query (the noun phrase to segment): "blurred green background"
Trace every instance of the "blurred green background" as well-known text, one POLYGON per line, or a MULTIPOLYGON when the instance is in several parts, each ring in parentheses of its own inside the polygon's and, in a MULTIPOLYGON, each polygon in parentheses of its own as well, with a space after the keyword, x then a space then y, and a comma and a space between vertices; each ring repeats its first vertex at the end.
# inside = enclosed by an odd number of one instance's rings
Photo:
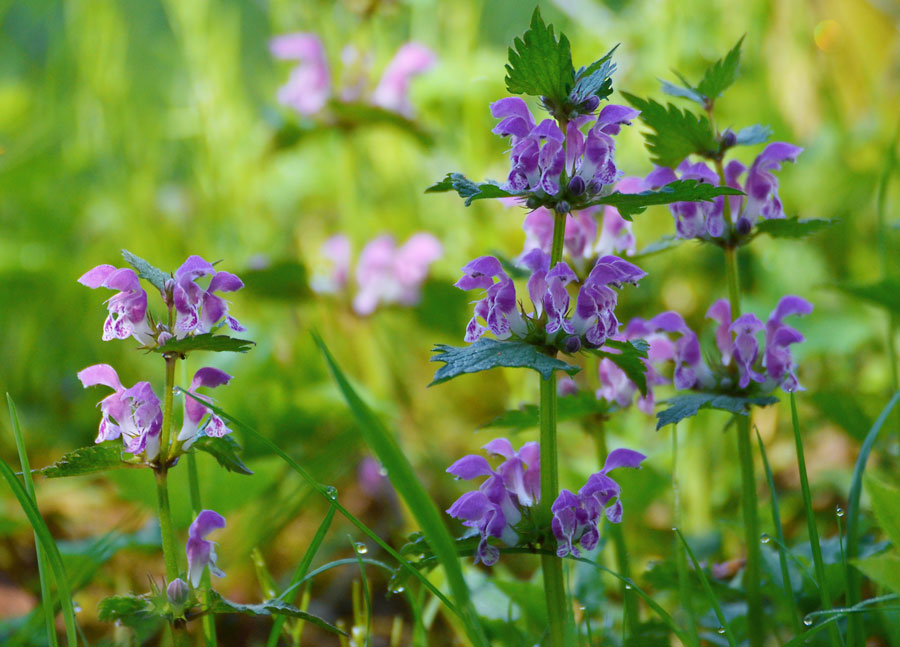
MULTIPOLYGON (((506 409, 537 400, 534 377, 498 370, 428 389, 433 343, 460 344, 469 312, 468 297, 450 287, 466 260, 496 250, 510 257, 521 251, 523 212, 483 202, 466 209, 454 195, 424 195, 423 189, 449 171, 502 179, 507 174, 506 143, 490 133, 489 103, 503 96, 506 47, 526 26, 534 5, 517 1, 295 2, 284 1, 0 0, 0 389, 10 393, 19 406, 33 465, 47 465, 64 452, 94 441, 99 393, 83 391, 74 374, 91 363, 111 363, 127 384, 147 378, 161 389, 163 362, 133 350, 134 342, 101 342, 105 295, 76 284, 81 273, 100 263, 122 264, 118 251, 124 247, 169 271, 196 253, 245 278, 252 268, 282 262, 303 265, 311 275, 322 265, 318 248, 328 236, 344 231, 358 250, 375 235, 390 232, 401 242, 415 231, 430 231, 445 245, 417 308, 383 308, 366 319, 352 313, 349 296, 316 297, 295 280, 268 289, 257 281, 232 297, 232 310, 258 344, 248 355, 191 357, 191 372, 206 362, 237 376, 216 394, 220 405, 280 444, 396 545, 412 529, 390 492, 360 486, 356 467, 366 454, 308 332, 317 329, 370 403, 396 431, 422 478, 444 509, 463 491, 443 471, 452 461, 498 434, 475 429, 506 409), (321 36, 333 68, 348 43, 372 54, 375 79, 400 44, 413 39, 434 49, 440 62, 411 86, 416 128, 359 120, 334 126, 299 118, 274 100, 291 64, 273 60, 267 48, 270 37, 301 30, 321 36)), ((719 127, 770 124, 774 138, 805 147, 801 158, 778 174, 787 215, 841 221, 805 242, 760 239, 740 256, 749 309, 764 317, 786 292, 808 297, 817 309, 797 326, 809 340, 798 348, 801 407, 814 486, 829 535, 861 433, 889 396, 892 369, 886 353, 887 315, 837 292, 833 285, 878 280, 875 194, 900 117, 900 5, 884 0, 619 1, 563 0, 539 3, 546 18, 568 34, 576 66, 592 61, 618 42, 615 88, 663 99, 656 79, 674 80, 673 68, 693 80, 745 34, 741 78, 716 107, 719 127)), ((216 584, 235 600, 261 600, 248 555, 258 545, 277 577, 294 568, 325 509, 278 461, 250 444, 244 454, 256 476, 224 475, 207 456, 199 457, 205 504, 225 514, 229 527, 219 535, 221 565, 229 576, 216 584)), ((728 417, 711 411, 681 426, 684 526, 691 534, 717 537, 708 556, 723 561, 736 556, 737 469, 733 441, 721 433, 728 417)), ((154 497, 149 472, 125 470, 103 477, 38 482, 40 506, 58 539, 82 540, 110 530, 135 531, 154 518, 154 497)), ((611 440, 651 455, 647 470, 624 478, 627 535, 639 562, 664 557, 671 547, 670 431, 655 432, 651 418, 630 410, 610 422, 611 440)), ((691 243, 638 262, 650 276, 620 296, 619 320, 675 308, 698 327, 710 302, 726 295, 721 250, 691 243)), ((37 583, 30 529, 12 497, 0 496, 0 592, 14 617, 33 605, 37 583)), ((76 597, 92 636, 107 631, 94 625, 96 601, 114 591, 145 590, 147 573, 161 578, 163 561, 155 550, 137 545, 119 551, 76 597)), ((755 416, 784 493, 783 514, 790 530, 801 526, 793 452, 783 403, 755 416)), ((574 425, 562 428, 563 483, 573 486, 595 467, 590 440, 574 425)), ((314 606, 327 617, 349 619, 349 571, 313 588, 314 606)), ((618 136, 618 166, 631 176, 651 170, 638 123, 618 136)), ((635 218, 639 249, 673 230, 664 207, 635 218)), ((350 553, 349 528, 337 523, 320 559, 350 553)), ((183 530, 190 521, 184 476, 176 469, 175 521, 183 530)), ((375 595, 379 618, 403 613, 403 600, 375 595)), ((900 275, 896 225, 886 237, 890 274, 900 275)), ((896 224, 900 189, 895 178, 887 186, 887 216, 896 224)), ((3 415, 0 454, 13 463, 16 450, 3 415)), ((260 636, 266 625, 225 619, 242 636, 260 636)), ((748 164, 761 146, 738 153, 748 164)))

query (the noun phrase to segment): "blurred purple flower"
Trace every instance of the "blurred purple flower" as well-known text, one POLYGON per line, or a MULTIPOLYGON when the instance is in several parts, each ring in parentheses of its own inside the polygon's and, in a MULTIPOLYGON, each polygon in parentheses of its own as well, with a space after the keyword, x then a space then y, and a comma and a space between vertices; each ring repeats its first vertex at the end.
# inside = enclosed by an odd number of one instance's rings
POLYGON ((720 353, 722 363, 725 367, 730 364, 733 349, 732 346, 732 335, 730 329, 732 321, 730 304, 727 299, 719 299, 711 305, 706 314, 706 318, 712 319, 718 323, 715 335, 717 347, 720 353))
POLYGON ((362 250, 356 268, 356 278, 359 289, 353 301, 353 308, 359 315, 370 315, 380 303, 411 306, 419 302, 422 284, 427 276, 429 266, 443 254, 443 248, 437 238, 427 233, 415 233, 398 249, 391 235, 382 235, 369 242, 362 250))
POLYGON ((294 33, 276 37, 270 41, 270 52, 277 58, 283 60, 295 60, 299 63, 292 69, 288 82, 278 90, 278 101, 304 115, 312 115, 320 111, 326 104, 331 92, 330 74, 322 42, 316 35, 309 33, 294 33))
POLYGON ((810 314, 813 309, 812 304, 797 296, 789 295, 782 298, 766 323, 766 346, 763 364, 767 371, 768 376, 778 382, 782 389, 789 392, 793 391, 804 390, 798 381, 795 372, 796 366, 789 348, 791 344, 802 342, 805 338, 798 331, 782 322, 783 318, 790 315, 804 316, 810 314))
POLYGON ((208 540, 204 537, 214 530, 224 528, 226 524, 224 517, 212 510, 204 509, 198 515, 189 528, 189 536, 186 546, 186 551, 188 566, 187 577, 194 589, 199 586, 204 568, 208 566, 211 573, 218 577, 222 577, 226 574, 218 568, 216 563, 217 559, 214 542, 208 540))
POLYGON ((557 555, 562 558, 570 554, 580 558, 579 544, 583 550, 592 550, 597 544, 600 537, 598 527, 603 514, 612 523, 621 523, 623 508, 619 497, 621 489, 617 482, 608 476, 608 472, 621 467, 639 468, 646 456, 638 452, 627 449, 617 449, 609 454, 603 467, 598 473, 592 474, 577 495, 568 490, 563 489, 551 507, 553 515, 551 527, 557 542, 557 555))
POLYGON ((93 289, 100 287, 119 291, 106 302, 109 314, 104 323, 102 339, 106 341, 114 339, 125 339, 132 336, 142 344, 149 345, 155 343, 155 334, 147 322, 147 295, 141 286, 138 276, 132 269, 124 268, 118 269, 111 265, 98 265, 79 277, 78 282, 93 289))
POLYGON ((412 106, 408 98, 409 85, 412 78, 428 70, 437 60, 436 56, 432 50, 418 43, 410 42, 401 46, 385 69, 382 77, 372 96, 372 104, 408 117, 412 117, 412 106))
POLYGON ((351 261, 351 246, 349 238, 343 234, 338 234, 331 237, 321 245, 321 254, 327 261, 330 266, 326 274, 316 274, 311 281, 311 288, 316 292, 322 294, 336 294, 344 289, 349 278, 351 261))
POLYGON ((760 383, 765 381, 765 376, 753 369, 759 353, 759 344, 755 334, 763 329, 763 323, 752 313, 745 313, 736 319, 728 329, 736 335, 733 347, 733 356, 736 361, 740 375, 739 382, 740 389, 747 388, 751 380, 760 383))
POLYGON ((115 392, 99 402, 102 416, 95 444, 122 437, 126 452, 134 454, 145 453, 147 460, 153 460, 159 453, 159 437, 162 424, 162 413, 159 399, 155 394, 149 382, 139 382, 130 388, 123 387, 115 370, 109 364, 99 364, 85 368, 76 375, 85 388, 101 384, 110 388, 115 392))
POLYGON ((228 272, 216 271, 212 264, 199 256, 192 255, 174 272, 173 300, 176 312, 175 336, 180 339, 192 333, 201 334, 210 332, 224 318, 230 328, 235 331, 242 331, 246 330, 236 319, 229 315, 227 302, 214 293, 219 292, 233 292, 243 288, 243 282, 235 275, 228 272), (212 277, 205 289, 196 284, 196 280, 207 275, 212 277))
MULTIPOLYGON (((183 442, 186 451, 200 435, 200 424, 208 412, 210 416, 204 430, 204 435, 212 437, 221 437, 231 432, 222 419, 198 401, 191 397, 185 395, 185 412, 183 424, 177 440, 183 442)), ((196 372, 188 389, 189 393, 196 395, 202 399, 209 402, 210 398, 196 393, 197 389, 201 387, 213 388, 226 384, 232 379, 230 375, 218 369, 210 367, 203 367, 196 372)))

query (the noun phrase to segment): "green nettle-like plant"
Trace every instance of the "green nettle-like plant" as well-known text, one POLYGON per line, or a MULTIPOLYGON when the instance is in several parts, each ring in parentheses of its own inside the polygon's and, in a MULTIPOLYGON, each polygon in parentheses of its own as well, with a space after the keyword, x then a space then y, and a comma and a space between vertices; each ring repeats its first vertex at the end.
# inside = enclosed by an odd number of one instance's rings
MULTIPOLYGON (((231 334, 245 331, 219 294, 240 291, 242 280, 195 255, 170 274, 123 250, 127 268, 99 264, 78 279, 85 287, 112 289, 102 339, 134 340, 165 373, 161 399, 148 380, 125 387, 113 366, 98 363, 77 373, 85 388, 105 388, 96 444, 70 452, 38 473, 51 479, 124 468, 143 469, 155 479, 165 580, 152 579, 150 592, 109 597, 100 603, 100 620, 127 625, 141 642, 161 634, 163 644, 187 645, 190 625, 200 619, 196 637, 209 647, 230 642, 215 633, 218 613, 273 617, 267 647, 286 641, 299 646, 303 622, 338 635, 342 645, 371 644, 368 565, 390 572, 390 593, 406 595, 413 613, 412 645, 430 645, 425 609, 441 606, 450 626, 466 644, 566 647, 602 644, 711 645, 863 647, 874 623, 892 626, 889 603, 900 599, 900 555, 861 534, 860 499, 864 482, 878 521, 892 543, 900 542, 898 489, 865 473, 867 460, 900 392, 891 399, 866 436, 853 473, 843 534, 819 541, 794 394, 802 389, 791 347, 804 339, 785 319, 812 314, 813 305, 801 296, 784 295, 764 321, 743 307, 737 250, 760 235, 797 240, 831 225, 829 221, 787 218, 773 173, 803 150, 786 142, 769 142, 748 168, 732 156, 736 147, 766 144, 772 132, 765 126, 718 129, 715 103, 738 77, 741 40, 695 84, 663 82, 662 91, 700 107, 682 108, 622 92, 630 106, 605 103, 613 93, 614 51, 576 69, 566 35, 556 34, 535 9, 530 26, 509 51, 505 85, 511 95, 527 95, 549 116, 539 121, 523 97, 510 95, 490 104, 495 134, 509 141, 510 172, 504 181, 475 182, 452 172, 426 192, 457 192, 466 202, 502 198, 525 209, 526 248, 516 257, 479 256, 466 264, 455 287, 478 294, 460 346, 436 345, 432 361, 442 362, 431 385, 499 367, 533 369, 538 375, 540 402, 500 416, 485 427, 539 428, 539 441, 519 444, 498 436, 445 470, 456 479, 479 481, 445 511, 468 529, 456 538, 393 434, 360 398, 319 335, 313 335, 360 431, 419 528, 398 551, 341 505, 336 488, 321 484, 281 448, 214 404, 201 390, 225 386, 233 377, 216 367, 199 368, 187 384, 176 385, 177 368, 192 352, 248 352, 254 343, 231 334), (655 588, 677 591, 674 613, 637 584, 621 524, 625 513, 615 469, 640 468, 648 456, 632 448, 608 448, 606 423, 633 403, 663 429, 709 408, 727 412, 736 439, 745 558, 726 586, 721 568, 702 564, 679 528, 673 528, 674 559, 647 574, 655 588), (233 431, 284 460, 328 505, 329 509, 286 585, 280 588, 254 553, 266 599, 253 605, 230 602, 212 588, 210 575, 223 576, 210 534, 225 527, 226 519, 202 505, 195 452, 210 453, 222 468, 251 478, 233 431), (615 307, 647 273, 616 253, 635 256, 631 219, 653 205, 669 205, 676 233, 647 248, 657 252, 691 239, 723 250, 726 297, 710 303, 706 316, 716 324, 706 344, 678 312, 664 311, 620 324, 615 307), (786 544, 773 477, 761 438, 757 442, 771 501, 771 532, 762 533, 751 427, 751 411, 778 402, 778 390, 788 393, 809 542, 792 548, 786 544), (306 611, 301 590, 318 574, 343 565, 360 568, 362 594, 354 590, 354 628, 350 633, 306 611), (561 420, 579 421, 595 442, 596 470, 572 488, 559 475, 559 449, 579 441, 556 433, 561 420), (395 561, 391 564, 367 557, 367 544, 355 543, 355 556, 311 567, 338 512, 395 561), (615 135, 638 119, 643 123, 654 170, 645 177, 625 176, 615 160, 615 135), (168 474, 186 468, 194 520, 182 545, 172 521, 168 474), (582 572, 608 573, 621 584, 621 634, 614 632, 613 606, 597 602, 599 585, 578 580, 582 572), (526 553, 540 559, 541 585, 511 579, 494 565, 526 553), (483 584, 466 565, 470 557, 507 601, 505 621, 483 607, 483 584), (863 598, 862 573, 888 593, 863 598), (656 412, 655 389, 664 384, 676 391, 656 412), (601 551, 612 543, 616 571, 600 564, 601 551), (583 364, 600 379, 595 394, 584 377, 583 364), (150 305, 145 285, 153 286, 162 300, 150 305), (642 619, 642 601, 653 617, 642 619)), ((35 489, 15 406, 8 400, 23 480, 2 460, 0 470, 33 527, 42 596, 41 613, 49 645, 58 645, 55 614, 61 609, 68 646, 79 643, 72 593, 81 580, 67 573, 57 547, 36 506, 35 489)), ((425 235, 397 250, 385 237, 366 256, 356 312, 368 315, 378 302, 411 304, 441 244, 425 235)), ((310 34, 295 34, 273 42, 275 56, 300 62, 283 94, 297 112, 329 121, 342 109, 332 93, 321 43, 310 34)), ((415 64, 391 66, 370 101, 380 110, 408 116, 406 81, 433 61, 424 48, 401 49, 415 64)), ((330 242, 344 265, 328 289, 347 280, 350 243, 337 237, 330 242)))

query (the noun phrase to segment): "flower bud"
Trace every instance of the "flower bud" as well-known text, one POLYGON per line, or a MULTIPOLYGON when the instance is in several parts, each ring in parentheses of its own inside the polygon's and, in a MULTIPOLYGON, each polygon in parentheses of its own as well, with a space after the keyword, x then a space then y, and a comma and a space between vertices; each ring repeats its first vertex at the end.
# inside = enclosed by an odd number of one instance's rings
POLYGON ((557 213, 562 214, 568 214, 571 210, 571 205, 566 201, 564 200, 559 202, 555 205, 555 209, 557 213))
POLYGON ((574 197, 577 197, 581 195, 585 192, 586 188, 586 184, 584 180, 581 176, 576 175, 569 181, 568 186, 568 193, 574 197))
POLYGON ((186 582, 180 578, 175 578, 167 587, 166 593, 169 603, 176 607, 181 607, 188 601, 189 595, 189 588, 186 582))
POLYGON ((526 200, 526 207, 533 210, 538 208, 540 205, 539 201, 535 197, 531 197, 526 200))
POLYGON ((593 95, 581 103, 579 107, 579 112, 584 113, 591 113, 596 110, 600 103, 600 99, 597 95, 593 95))
POLYGON ((726 129, 723 133, 721 139, 721 146, 723 150, 735 146, 737 138, 735 133, 730 129, 726 129))
POLYGON ((581 349, 581 341, 579 337, 574 335, 567 337, 564 341, 563 346, 563 350, 567 353, 574 353, 581 349))
POLYGON ((752 223, 748 218, 744 217, 740 217, 736 224, 736 230, 739 235, 744 236, 750 233, 752 227, 752 223))

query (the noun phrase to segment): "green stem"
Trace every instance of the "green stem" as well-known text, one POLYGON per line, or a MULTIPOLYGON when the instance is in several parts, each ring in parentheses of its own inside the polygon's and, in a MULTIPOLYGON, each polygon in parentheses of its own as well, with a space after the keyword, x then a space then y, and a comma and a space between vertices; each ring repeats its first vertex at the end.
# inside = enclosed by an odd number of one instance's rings
MULTIPOLYGON (((201 500, 196 458, 193 452, 187 452, 186 457, 187 468, 189 483, 189 489, 192 512, 192 517, 196 518, 203 508, 201 500)), ((205 646, 210 647, 217 647, 217 639, 214 614, 206 614, 201 618, 205 646)), ((201 586, 204 590, 203 598, 207 605, 211 605, 210 592, 211 581, 208 569, 204 569, 201 579, 201 586)))
MULTIPOLYGON (((688 579, 688 568, 686 550, 676 533, 674 548, 679 591, 690 629, 691 647, 699 647, 699 637, 697 631, 698 624, 688 579)), ((672 469, 673 515, 676 528, 682 528, 682 520, 680 494, 678 476, 678 437, 677 424, 672 426, 672 469)))

